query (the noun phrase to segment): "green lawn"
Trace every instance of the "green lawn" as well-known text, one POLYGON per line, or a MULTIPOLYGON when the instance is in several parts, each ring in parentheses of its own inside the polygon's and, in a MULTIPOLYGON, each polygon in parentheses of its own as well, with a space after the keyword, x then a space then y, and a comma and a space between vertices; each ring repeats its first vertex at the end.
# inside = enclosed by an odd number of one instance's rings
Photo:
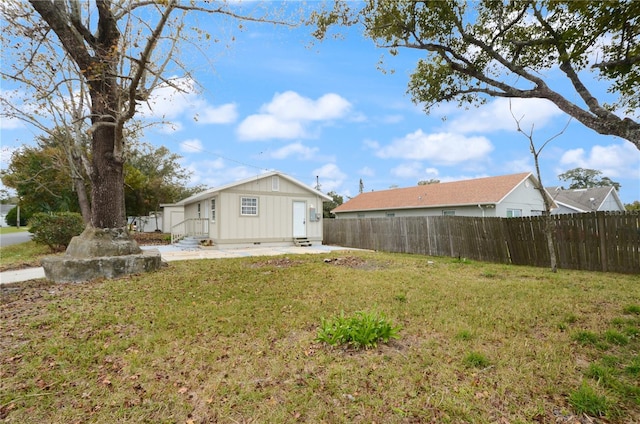
POLYGON ((0 250, 0 271, 4 271, 13 269, 17 269, 25 267, 39 267, 41 258, 48 255, 52 255, 51 250, 45 245, 32 241, 3 247, 0 250))
POLYGON ((0 227, 0 235, 6 234, 19 232, 23 232, 28 231, 28 227, 24 227, 24 226, 19 228, 15 227, 0 227))
POLYGON ((216 422, 403 423, 533 423, 578 422, 576 417, 591 416, 595 422, 620 423, 640 422, 640 280, 639 276, 564 271, 554 274, 542 269, 470 262, 397 254, 341 252, 330 254, 174 262, 157 273, 81 284, 34 283, 2 289, 0 332, 0 420, 23 423, 121 422, 186 423, 216 422), (327 346, 316 341, 322 319, 338 316, 343 310, 346 316, 361 310, 383 314, 400 328, 398 339, 367 350, 327 346))

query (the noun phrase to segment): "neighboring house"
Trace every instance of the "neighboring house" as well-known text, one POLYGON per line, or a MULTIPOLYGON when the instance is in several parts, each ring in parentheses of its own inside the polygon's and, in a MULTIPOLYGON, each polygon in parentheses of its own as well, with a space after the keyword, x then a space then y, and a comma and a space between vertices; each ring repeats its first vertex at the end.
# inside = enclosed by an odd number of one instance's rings
POLYGON ((10 210, 11 210, 16 207, 16 205, 2 204, 0 204, 0 227, 7 227, 8 225, 6 222, 6 217, 10 210))
POLYGON ((517 174, 444 183, 440 183, 362 193, 339 206, 332 211, 337 219, 352 218, 394 217, 415 216, 443 216, 515 217, 541 215, 544 209, 544 203, 540 191, 536 189, 537 181, 530 172, 517 174))
POLYGON ((554 200, 558 207, 552 211, 552 214, 564 214, 581 213, 597 211, 625 211, 624 205, 620 199, 616 189, 612 186, 606 187, 596 187, 580 189, 569 189, 565 190, 560 187, 551 187, 547 188, 548 193, 554 200))
POLYGON ((277 172, 270 172, 261 175, 201 192, 172 205, 164 205, 165 226, 164 231, 172 233, 172 238, 187 236, 209 238, 215 246, 240 247, 259 245, 291 245, 300 239, 305 244, 321 243, 323 238, 322 214, 324 201, 332 201, 330 197, 284 174, 277 172), (177 222, 182 211, 182 220, 177 222))

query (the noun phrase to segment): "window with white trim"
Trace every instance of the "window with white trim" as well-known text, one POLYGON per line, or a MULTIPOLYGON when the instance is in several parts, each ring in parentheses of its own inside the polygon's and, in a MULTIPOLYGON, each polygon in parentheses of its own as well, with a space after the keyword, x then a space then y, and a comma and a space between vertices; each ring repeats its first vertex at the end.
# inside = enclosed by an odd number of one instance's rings
POLYGON ((522 217, 522 209, 507 209, 507 218, 516 217, 522 217))
POLYGON ((272 191, 279 191, 279 176, 275 175, 276 176, 272 176, 272 191))
POLYGON ((443 216, 454 216, 456 215, 455 210, 443 210, 442 213, 443 216))
POLYGON ((211 211, 210 220, 213 222, 215 222, 216 218, 216 198, 212 198, 211 201, 211 211))
POLYGON ((258 197, 241 197, 241 216, 258 216, 258 197))

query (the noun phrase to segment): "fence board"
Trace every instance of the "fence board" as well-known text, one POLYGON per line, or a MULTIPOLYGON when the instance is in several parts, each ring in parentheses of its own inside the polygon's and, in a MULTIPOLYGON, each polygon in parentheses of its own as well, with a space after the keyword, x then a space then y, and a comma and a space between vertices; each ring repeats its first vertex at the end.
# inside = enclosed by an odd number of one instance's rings
MULTIPOLYGON (((545 219, 541 217, 508 218, 433 217, 404 217, 349 219, 324 219, 324 244, 401 253, 411 253, 435 256, 463 257, 483 261, 547 267, 550 262, 545 232, 545 219)), ((555 240, 554 247, 559 268, 628 273, 640 273, 640 212, 614 213, 596 212, 592 213, 553 216, 551 224, 555 240)))

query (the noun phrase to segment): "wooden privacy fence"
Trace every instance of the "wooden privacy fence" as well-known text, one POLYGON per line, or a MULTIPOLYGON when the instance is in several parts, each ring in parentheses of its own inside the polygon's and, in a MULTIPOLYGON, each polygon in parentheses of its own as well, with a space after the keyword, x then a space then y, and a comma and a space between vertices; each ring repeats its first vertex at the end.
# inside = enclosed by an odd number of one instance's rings
MULTIPOLYGON (((544 217, 495 218, 441 216, 425 217, 403 217, 324 220, 324 244, 392 252, 421 254, 432 256, 461 257, 484 261, 545 267, 551 264, 544 230, 545 222, 544 217)), ((640 213, 636 212, 612 213, 602 212, 551 216, 555 238, 555 249, 559 268, 626 273, 640 273, 640 213)))

